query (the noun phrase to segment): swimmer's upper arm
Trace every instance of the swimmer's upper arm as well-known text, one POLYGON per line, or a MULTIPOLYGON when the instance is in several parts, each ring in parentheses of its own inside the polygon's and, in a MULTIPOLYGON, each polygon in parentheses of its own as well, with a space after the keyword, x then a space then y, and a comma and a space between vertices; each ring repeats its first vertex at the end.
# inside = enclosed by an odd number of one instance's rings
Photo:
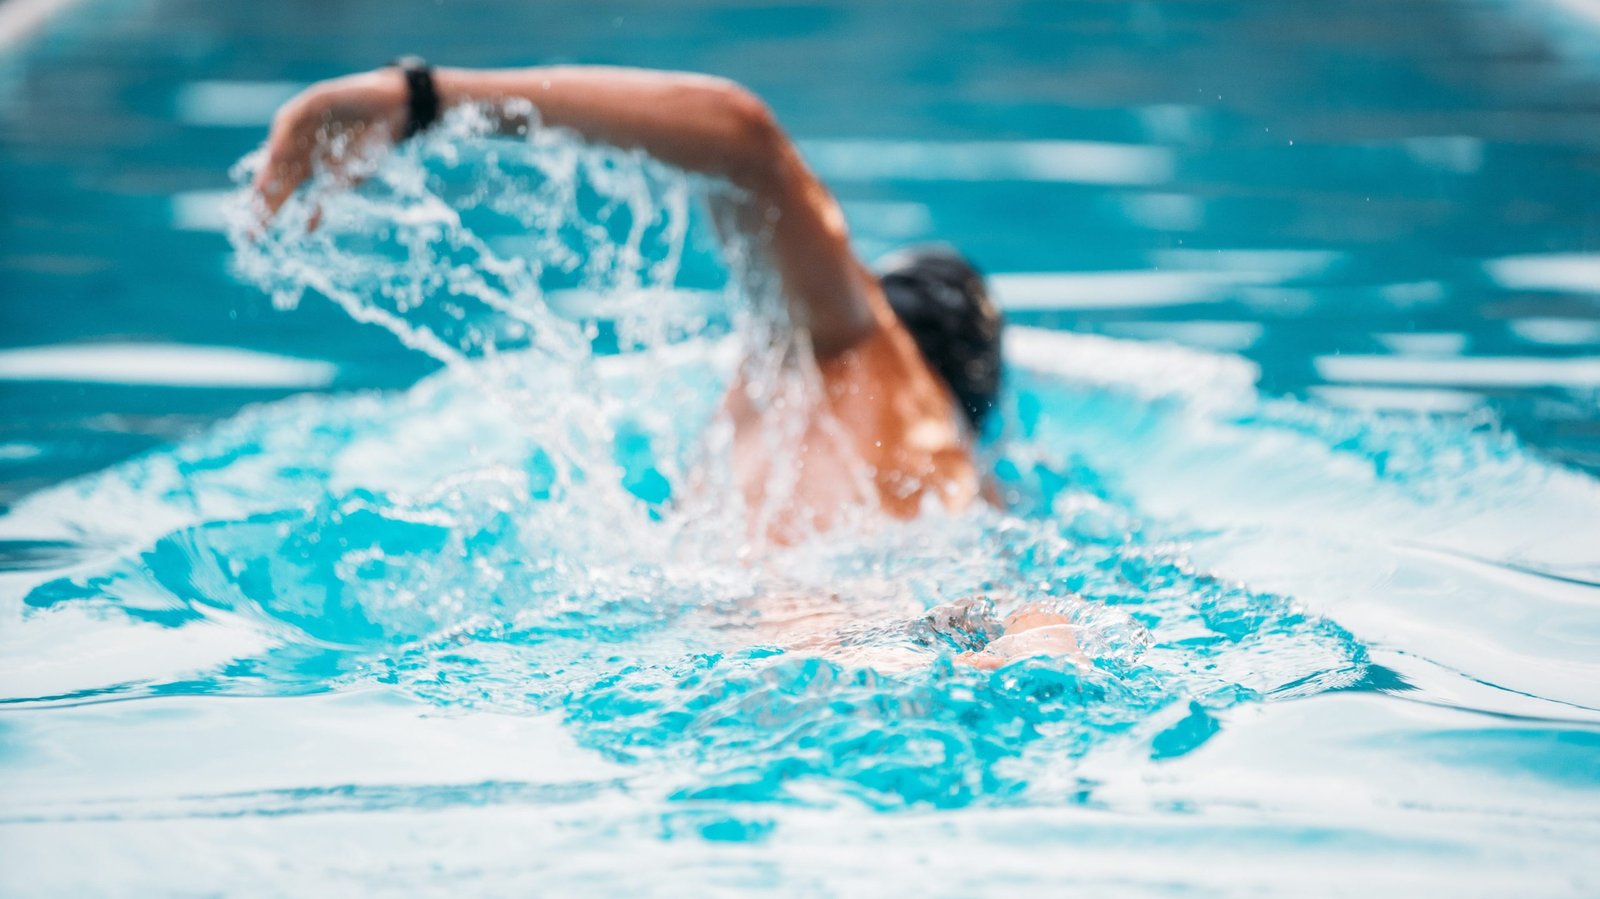
POLYGON ((842 352, 863 340, 877 326, 879 308, 887 307, 876 280, 855 255, 840 206, 821 180, 811 171, 764 103, 741 88, 730 87, 729 102, 744 123, 739 129, 748 158, 728 177, 752 194, 759 210, 773 215, 771 237, 773 259, 800 324, 808 329, 816 355, 825 358, 842 352))

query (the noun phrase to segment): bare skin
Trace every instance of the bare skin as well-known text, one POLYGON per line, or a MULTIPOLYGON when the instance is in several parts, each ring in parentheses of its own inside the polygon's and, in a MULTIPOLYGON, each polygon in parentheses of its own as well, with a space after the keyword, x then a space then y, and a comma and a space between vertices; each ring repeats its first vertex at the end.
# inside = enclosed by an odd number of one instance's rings
POLYGON ((1003 621, 1003 633, 980 650, 963 653, 956 657, 956 661, 985 670, 995 670, 1011 662, 1030 657, 1047 656, 1068 657, 1083 664, 1084 657, 1078 646, 1076 631, 1069 618, 1041 604, 1029 604, 1012 613, 1003 621))
MULTIPOLYGON (((877 280, 853 252, 840 208, 759 99, 731 82, 702 75, 596 67, 540 67, 497 71, 435 69, 434 79, 442 106, 522 100, 533 103, 543 124, 570 129, 589 140, 640 150, 687 171, 720 177, 743 189, 772 225, 769 250, 797 325, 807 329, 826 399, 810 410, 793 462, 796 478, 786 497, 767 497, 766 411, 736 381, 724 403, 735 437, 734 471, 750 509, 779 504, 765 537, 781 544, 833 524, 843 507, 868 502, 899 518, 914 518, 930 495, 949 511, 965 508, 980 492, 963 419, 949 391, 925 361, 891 309, 877 280), (864 473, 874 495, 861 496, 850 473, 864 473)), ((273 213, 313 171, 313 159, 335 164, 327 150, 333 133, 358 143, 385 143, 404 131, 407 93, 398 69, 383 69, 318 83, 287 103, 274 120, 256 187, 273 213)))

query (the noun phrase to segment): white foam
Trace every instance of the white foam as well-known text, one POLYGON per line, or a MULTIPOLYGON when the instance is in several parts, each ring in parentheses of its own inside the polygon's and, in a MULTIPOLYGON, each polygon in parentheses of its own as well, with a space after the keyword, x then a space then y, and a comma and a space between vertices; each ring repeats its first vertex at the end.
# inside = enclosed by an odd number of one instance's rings
MULTIPOLYGON (((200 706, 180 697, 150 697, 140 702, 146 713, 131 717, 106 704, 57 709, 7 733, 17 745, 31 749, 1 774, 9 799, 35 812, 71 810, 75 802, 100 802, 114 796, 126 803, 203 801, 205 795, 365 784, 396 785, 470 784, 499 781, 557 784, 617 776, 618 768, 579 746, 560 727, 559 719, 486 713, 425 714, 433 710, 368 690, 311 697, 216 698, 200 706), (275 751, 252 755, 252 749, 280 740, 275 751), (125 776, 132 764, 142 773, 136 780, 125 776), (106 740, 107 728, 116 728, 117 740, 106 740), (332 744, 342 747, 338 752, 318 751, 332 744)), ((163 635, 151 628, 123 626, 96 639, 103 646, 120 634, 135 640, 145 667, 161 656, 150 648, 186 639, 193 643, 249 640, 254 636, 241 627, 173 630, 163 635)), ((246 647, 223 644, 189 651, 246 656, 246 647)))
MULTIPOLYGON (((8 662, 0 676, 0 693, 8 697, 64 695, 106 684, 133 682, 166 674, 175 679, 269 649, 275 642, 259 630, 239 627, 183 628, 113 624, 82 608, 68 607, 31 620, 28 627, 12 629, 0 637, 0 653, 8 662)), ((229 617, 217 613, 219 621, 229 617)))
POLYGON ((321 388, 333 383, 338 368, 330 362, 287 357, 229 347, 150 343, 79 343, 26 348, 0 351, 0 381, 54 381, 152 386, 290 388, 321 388))

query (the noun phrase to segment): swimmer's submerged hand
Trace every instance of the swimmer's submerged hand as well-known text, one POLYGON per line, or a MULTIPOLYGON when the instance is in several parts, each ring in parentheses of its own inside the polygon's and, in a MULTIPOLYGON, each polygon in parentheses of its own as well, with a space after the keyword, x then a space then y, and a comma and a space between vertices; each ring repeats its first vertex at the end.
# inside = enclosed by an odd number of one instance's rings
POLYGON ((1063 658, 1080 665, 1088 663, 1077 642, 1076 627, 1069 618, 1044 603, 1031 603, 1010 614, 1003 623, 1003 633, 979 650, 962 653, 955 658, 957 662, 986 670, 994 670, 1015 661, 1041 656, 1063 658))

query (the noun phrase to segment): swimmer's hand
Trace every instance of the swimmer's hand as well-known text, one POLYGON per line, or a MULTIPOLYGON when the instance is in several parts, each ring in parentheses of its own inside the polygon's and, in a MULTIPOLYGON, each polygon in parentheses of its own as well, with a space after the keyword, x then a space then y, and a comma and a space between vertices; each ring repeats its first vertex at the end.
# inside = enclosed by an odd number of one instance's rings
POLYGON ((1001 636, 990 641, 983 649, 957 655, 956 662, 991 671, 1021 659, 1042 656, 1066 658, 1080 664, 1086 662, 1076 640, 1076 628, 1068 617, 1050 609, 1044 603, 1032 603, 1017 610, 1005 619, 1001 636))
POLYGON ((352 163, 391 143, 403 132, 407 111, 407 89, 404 75, 394 67, 346 76, 314 84, 287 102, 275 115, 266 144, 266 158, 252 185, 261 201, 263 219, 270 219, 318 165, 338 178, 358 181, 352 163))

